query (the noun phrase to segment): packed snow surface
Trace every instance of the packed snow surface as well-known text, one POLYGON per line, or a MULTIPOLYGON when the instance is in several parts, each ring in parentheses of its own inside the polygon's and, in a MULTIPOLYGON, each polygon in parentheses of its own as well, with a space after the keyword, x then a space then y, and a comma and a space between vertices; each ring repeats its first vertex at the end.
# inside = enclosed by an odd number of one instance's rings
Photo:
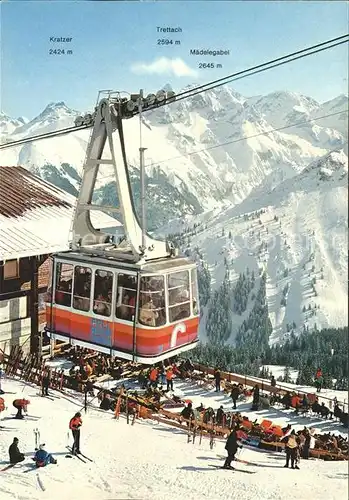
MULTIPOLYGON (((271 500, 332 499, 348 498, 348 462, 328 462, 313 459, 301 462, 299 471, 284 468, 284 454, 256 451, 243 448, 241 458, 258 463, 260 467, 248 466, 238 462, 237 468, 256 472, 252 474, 214 469, 211 465, 221 465, 222 461, 217 455, 225 455, 224 441, 217 440, 214 449, 210 450, 208 439, 204 437, 200 446, 198 437, 194 445, 187 442, 186 432, 150 421, 137 420, 134 426, 127 425, 125 417, 115 420, 111 412, 107 413, 90 408, 82 416, 81 451, 95 461, 83 463, 76 458, 65 458, 67 441, 71 445, 71 436, 67 437, 68 421, 83 406, 77 398, 67 398, 61 394, 53 401, 39 397, 37 388, 13 380, 4 380, 3 389, 7 392, 4 396, 8 408, 3 417, 1 433, 0 450, 3 468, 8 460, 8 448, 14 437, 19 437, 19 449, 28 457, 23 463, 2 473, 0 491, 2 500, 12 499, 25 500, 57 499, 74 500, 78 498, 108 500, 126 499, 159 500, 166 498, 173 500, 200 500, 204 494, 207 499, 271 500), (34 445, 34 430, 37 426, 40 430, 42 443, 46 443, 46 449, 57 458, 58 464, 25 473, 32 465, 34 445), (14 413, 11 401, 19 397, 28 397, 31 401, 27 415, 40 418, 21 421, 9 419, 14 413)), ((307 425, 322 431, 335 430, 338 426, 332 422, 296 417, 274 409, 254 414, 249 411, 250 403, 239 403, 239 409, 250 417, 270 418, 279 423, 290 422, 295 428, 307 425)), ((196 403, 202 401, 204 405, 216 408, 221 404, 231 409, 231 399, 224 395, 208 392, 188 383, 176 382, 175 393, 179 395, 184 394, 196 403)))

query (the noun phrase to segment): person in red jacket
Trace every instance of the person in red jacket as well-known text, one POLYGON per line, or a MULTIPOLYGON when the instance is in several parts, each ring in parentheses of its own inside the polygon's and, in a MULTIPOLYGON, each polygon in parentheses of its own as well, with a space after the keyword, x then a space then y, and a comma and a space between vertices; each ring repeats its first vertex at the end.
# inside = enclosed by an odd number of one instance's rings
POLYGON ((153 365, 150 370, 149 376, 150 386, 154 387, 155 388, 157 387, 158 373, 158 371, 153 365))
POLYGON ((73 438, 74 438, 74 442, 72 448, 72 453, 73 455, 81 453, 80 450, 80 428, 82 425, 81 413, 79 412, 74 415, 74 417, 70 420, 69 425, 69 427, 72 432, 73 438))
POLYGON ((17 399, 13 401, 13 406, 17 409, 17 413, 15 417, 15 418, 19 419, 23 419, 24 417, 22 413, 22 409, 26 414, 28 404, 30 404, 30 401, 25 399, 17 399))
POLYGON ((173 380, 174 374, 172 368, 173 367, 169 367, 166 372, 167 390, 168 391, 173 391, 173 380))

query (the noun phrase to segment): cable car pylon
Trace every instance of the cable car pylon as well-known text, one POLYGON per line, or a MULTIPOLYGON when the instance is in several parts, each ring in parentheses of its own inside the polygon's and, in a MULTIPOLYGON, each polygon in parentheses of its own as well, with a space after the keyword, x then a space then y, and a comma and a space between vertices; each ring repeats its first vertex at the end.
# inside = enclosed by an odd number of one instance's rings
MULTIPOLYGON (((83 169, 81 185, 77 200, 72 229, 72 236, 71 249, 83 252, 136 262, 142 259, 149 260, 164 258, 174 256, 176 252, 171 244, 153 238, 146 233, 145 186, 144 157, 144 149, 140 143, 140 167, 142 220, 140 224, 133 201, 127 164, 123 126, 124 103, 119 99, 109 97, 101 99, 94 114, 94 121, 83 169), (112 165, 119 205, 119 206, 106 206, 94 204, 92 201, 100 165, 112 165), (90 215, 92 210, 98 210, 120 214, 123 222, 126 238, 120 245, 111 242, 110 235, 102 232, 93 227, 90 215), (117 130, 119 137, 122 157, 122 161, 117 163, 115 154, 113 133, 117 130), (110 158, 105 158, 105 150, 109 150, 110 158)), ((138 106, 142 108, 143 93, 141 90, 138 106)), ((140 130, 142 116, 140 111, 140 130)))

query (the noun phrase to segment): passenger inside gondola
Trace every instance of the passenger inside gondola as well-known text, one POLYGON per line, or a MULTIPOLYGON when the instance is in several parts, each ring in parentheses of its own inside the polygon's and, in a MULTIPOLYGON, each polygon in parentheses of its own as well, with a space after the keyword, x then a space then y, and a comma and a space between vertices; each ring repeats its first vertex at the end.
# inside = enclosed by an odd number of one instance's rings
POLYGON ((95 314, 102 315, 108 317, 110 316, 111 312, 111 307, 110 300, 106 297, 101 294, 98 294, 96 299, 94 300, 94 304, 93 309, 95 314))
POLYGON ((147 276, 141 278, 140 293, 140 300, 139 323, 149 326, 158 327, 164 325, 166 322, 165 297, 164 286, 164 276, 147 276))
POLYGON ((73 274, 73 265, 66 265, 59 263, 56 270, 56 278, 55 299, 55 303, 62 306, 71 307, 72 280, 73 274))
POLYGON ((145 325, 156 327, 156 319, 160 316, 154 304, 150 294, 143 293, 141 296, 141 305, 139 315, 139 322, 145 325))
POLYGON ((94 313, 102 316, 109 317, 111 314, 112 291, 113 285, 113 273, 108 271, 100 270, 95 271, 95 279, 94 300, 93 309, 94 313))
POLYGON ((125 274, 120 273, 118 276, 117 301, 116 306, 116 317, 122 319, 126 321, 133 321, 135 312, 135 305, 137 284, 136 277, 125 274))
POLYGON ((135 312, 135 308, 136 294, 137 293, 130 291, 128 299, 128 305, 127 303, 129 310, 129 314, 132 320, 132 317, 133 319, 135 312))
POLYGON ((87 312, 90 307, 91 278, 92 274, 91 269, 86 267, 80 266, 76 266, 74 276, 74 285, 73 308, 75 309, 87 312))
POLYGON ((165 324, 166 323, 166 319, 165 300, 164 291, 153 294, 152 295, 152 299, 156 310, 158 314, 158 316, 155 320, 156 326, 161 326, 165 324))
POLYGON ((118 292, 117 309, 116 314, 118 318, 123 319, 127 321, 132 321, 135 311, 135 293, 128 289, 128 291, 121 287, 119 287, 118 292))
POLYGON ((56 304, 70 307, 71 303, 71 281, 70 284, 66 281, 59 282, 56 288, 55 298, 55 302, 56 304))

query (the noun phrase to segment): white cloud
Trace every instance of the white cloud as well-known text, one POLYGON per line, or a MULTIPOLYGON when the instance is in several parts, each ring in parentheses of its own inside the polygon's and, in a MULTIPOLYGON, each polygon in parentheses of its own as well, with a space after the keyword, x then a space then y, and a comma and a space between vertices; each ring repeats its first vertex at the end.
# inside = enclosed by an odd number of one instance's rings
POLYGON ((197 76, 197 71, 189 67, 182 59, 178 58, 171 59, 166 57, 162 57, 155 60, 151 63, 137 63, 131 66, 131 71, 137 74, 150 74, 169 75, 173 75, 177 77, 188 76, 197 76))

